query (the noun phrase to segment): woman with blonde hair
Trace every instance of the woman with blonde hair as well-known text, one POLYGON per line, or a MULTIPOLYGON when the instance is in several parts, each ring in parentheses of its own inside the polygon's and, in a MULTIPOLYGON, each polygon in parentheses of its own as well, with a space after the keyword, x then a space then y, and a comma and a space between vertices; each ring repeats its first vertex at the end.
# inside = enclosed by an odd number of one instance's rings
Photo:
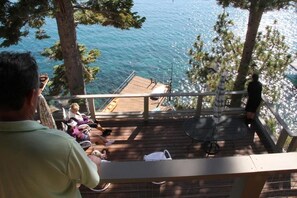
POLYGON ((79 111, 80 107, 78 103, 73 103, 70 105, 69 114, 69 118, 74 120, 76 121, 78 126, 84 124, 88 124, 90 127, 95 128, 102 132, 102 136, 108 136, 113 131, 109 129, 104 129, 99 123, 95 123, 93 120, 89 119, 89 117, 84 114, 81 114, 79 111))

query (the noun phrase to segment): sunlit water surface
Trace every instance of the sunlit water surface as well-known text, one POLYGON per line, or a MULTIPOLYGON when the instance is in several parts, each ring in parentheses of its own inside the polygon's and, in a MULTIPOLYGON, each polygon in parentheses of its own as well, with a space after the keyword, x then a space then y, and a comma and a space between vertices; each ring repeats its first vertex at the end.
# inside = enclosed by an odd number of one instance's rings
MULTIPOLYGON (((100 66, 100 71, 96 80, 87 86, 88 93, 112 93, 125 79, 132 71, 136 71, 137 75, 155 79, 162 82, 168 82, 171 78, 172 73, 173 86, 174 90, 191 91, 194 89, 187 86, 180 86, 186 84, 186 72, 189 68, 187 52, 191 47, 197 35, 201 34, 206 44, 211 42, 213 35, 213 28, 218 14, 222 13, 223 9, 217 5, 215 0, 135 0, 134 11, 147 18, 141 29, 121 30, 112 27, 90 26, 78 26, 77 31, 78 41, 86 45, 89 49, 94 48, 98 48, 101 52, 101 56, 95 64, 100 66)), ((49 18, 45 29, 52 38, 40 41, 35 40, 33 35, 23 39, 17 46, 13 46, 7 49, 0 49, 5 50, 31 51, 36 58, 40 66, 40 72, 52 75, 52 69, 55 62, 46 58, 41 56, 40 53, 44 48, 49 47, 57 40, 57 30, 55 21, 49 18)), ((296 53, 297 47, 297 28, 297 15, 295 9, 270 12, 264 14, 261 24, 260 30, 263 30, 266 25, 272 25, 274 20, 278 20, 278 27, 282 34, 286 35, 286 40, 292 51, 296 53)), ((239 36, 244 38, 246 29, 248 12, 243 10, 228 7, 229 17, 235 21, 235 27, 234 32, 239 36)), ((290 103, 290 109, 285 111, 281 111, 284 117, 294 117, 288 119, 291 127, 296 119, 296 99, 292 94, 286 97, 291 98, 290 103)))

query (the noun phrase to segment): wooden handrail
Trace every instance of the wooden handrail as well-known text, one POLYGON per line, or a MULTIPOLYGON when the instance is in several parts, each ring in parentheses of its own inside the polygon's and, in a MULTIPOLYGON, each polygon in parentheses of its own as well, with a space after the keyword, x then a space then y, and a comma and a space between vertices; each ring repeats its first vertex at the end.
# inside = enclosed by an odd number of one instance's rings
MULTIPOLYGON (((190 92, 188 93, 169 93, 149 94, 144 93, 140 94, 93 94, 83 95, 63 96, 46 96, 46 99, 49 100, 58 100, 77 99, 87 99, 91 98, 95 99, 100 98, 126 98, 145 97, 181 97, 200 96, 214 96, 215 94, 215 92, 206 92, 200 93, 194 92, 190 92)), ((224 95, 231 95, 246 94, 246 91, 229 91, 224 93, 226 94, 224 95)))
MULTIPOLYGON (((243 156, 238 156, 222 158, 202 159, 181 159, 169 161, 162 161, 148 162, 140 161, 118 162, 112 162, 102 163, 102 168, 101 181, 105 183, 149 182, 162 180, 171 181, 175 180, 208 179, 234 178, 235 182, 230 193, 230 197, 258 197, 266 181, 268 174, 287 173, 297 173, 297 152, 291 153, 272 154, 243 156), (132 171, 124 171, 126 170, 134 170, 132 171)), ((163 116, 171 116, 175 113, 179 113, 183 111, 169 112, 152 112, 147 108, 148 98, 152 96, 162 97, 197 96, 197 109, 186 110, 194 116, 198 116, 212 112, 202 106, 203 97, 216 94, 209 92, 206 93, 173 93, 151 94, 108 94, 82 95, 67 97, 47 97, 47 99, 52 99, 56 100, 78 98, 87 98, 91 104, 91 116, 96 116, 94 99, 99 98, 123 98, 144 97, 144 110, 143 114, 134 114, 134 112, 100 113, 100 115, 110 116, 110 118, 118 118, 125 115, 138 116, 145 120, 159 113, 163 116)), ((278 146, 283 147, 283 142, 289 135, 293 135, 285 126, 281 136, 278 141, 278 146)), ((297 144, 297 138, 293 137, 290 143, 288 151, 292 151, 296 150, 297 144)), ((277 112, 263 102, 276 118, 281 125, 284 121, 278 116, 277 112)), ((225 112, 232 111, 237 113, 243 111, 243 108, 233 109, 229 108, 225 112)), ((238 92, 226 92, 226 95, 231 94, 246 94, 245 90, 238 92)))
POLYGON ((291 137, 293 137, 297 136, 297 134, 292 132, 284 121, 279 114, 275 109, 273 105, 272 104, 267 102, 267 99, 263 98, 263 102, 268 109, 269 109, 276 119, 280 124, 287 132, 291 137))
POLYGON ((224 177, 256 173, 266 173, 297 172, 297 152, 293 152, 289 153, 280 153, 255 155, 212 158, 184 159, 179 159, 156 161, 137 161, 115 162, 110 162, 102 163, 101 168, 102 168, 102 172, 100 176, 102 182, 122 183, 133 182, 148 182, 158 180, 164 180, 171 181, 176 180, 209 178, 222 176, 224 177), (132 171, 122 171, 124 170, 134 170, 132 171))
POLYGON ((163 181, 185 180, 202 179, 239 178, 240 182, 235 182, 230 193, 230 197, 259 197, 259 196, 269 174, 278 173, 297 173, 297 152, 293 153, 275 154, 268 154, 244 156, 223 157, 219 158, 184 159, 156 161, 139 161, 117 162, 110 162, 102 163, 101 167, 102 169, 100 177, 102 183, 119 183, 140 182, 163 181), (125 170, 134 170, 132 171, 123 171, 125 170))
MULTIPOLYGON (((195 113, 195 117, 199 117, 203 111, 202 106, 203 97, 210 96, 214 96, 216 92, 206 92, 202 93, 193 92, 189 93, 170 93, 148 94, 143 94, 145 93, 139 94, 93 94, 85 95, 63 96, 47 96, 46 99, 49 100, 59 100, 80 99, 88 99, 90 106, 91 119, 95 119, 99 116, 104 115, 107 117, 115 118, 116 115, 120 115, 122 118, 124 113, 123 112, 117 113, 112 112, 110 113, 100 112, 99 115, 96 111, 94 100, 96 99, 109 98, 138 98, 136 97, 144 98, 144 102, 143 107, 144 111, 140 114, 135 116, 145 118, 143 119, 148 120, 149 118, 148 98, 153 97, 198 97, 196 110, 195 113)), ((226 94, 224 95, 231 95, 242 94, 240 95, 246 94, 246 91, 229 91, 224 93, 226 94)), ((134 114, 134 113, 129 112, 125 112, 128 116, 134 114)))
MULTIPOLYGON (((91 119, 95 119, 97 118, 104 119, 133 118, 140 118, 146 120, 159 118, 163 118, 167 116, 177 117, 184 116, 194 116, 199 117, 202 115, 210 115, 212 111, 202 107, 203 98, 207 96, 214 96, 216 92, 206 92, 202 93, 192 92, 190 93, 171 93, 149 94, 93 94, 87 95, 63 96, 47 96, 46 99, 51 100, 79 99, 88 99, 90 106, 91 119), (144 98, 143 108, 143 112, 112 112, 108 113, 104 112, 96 112, 96 109, 94 100, 101 98, 136 98, 138 97, 144 98), (197 102, 196 109, 191 109, 186 111, 180 110, 168 113, 160 112, 155 112, 149 111, 149 104, 148 99, 151 97, 197 97, 197 102)), ((265 105, 268 109, 275 117, 278 122, 282 127, 281 135, 277 138, 276 146, 280 148, 279 150, 283 149, 285 142, 288 136, 293 137, 289 146, 289 151, 295 151, 297 147, 297 134, 292 132, 284 121, 269 103, 266 102, 265 97, 262 105, 265 105)), ((242 106, 241 108, 228 108, 224 113, 233 112, 234 115, 239 115, 245 112, 242 106)), ((224 93, 227 95, 232 95, 239 94, 244 95, 248 92, 244 91, 229 91, 224 93)), ((268 134, 268 132, 265 132, 266 137, 271 139, 268 134)), ((273 142, 274 140, 270 141, 273 142)))
POLYGON ((264 132, 263 134, 273 148, 274 152, 284 152, 285 150, 288 152, 296 151, 297 147, 297 133, 290 130, 290 129, 283 119, 281 117, 272 104, 268 102, 264 95, 262 103, 262 106, 268 107, 267 108, 272 114, 278 123, 281 127, 281 129, 279 133, 279 136, 272 136, 271 132, 266 128, 263 125, 263 120, 259 117, 257 117, 257 121, 258 123, 261 127, 264 132), (289 143, 289 145, 287 149, 285 149, 285 145, 287 140, 289 136, 292 138, 289 143))

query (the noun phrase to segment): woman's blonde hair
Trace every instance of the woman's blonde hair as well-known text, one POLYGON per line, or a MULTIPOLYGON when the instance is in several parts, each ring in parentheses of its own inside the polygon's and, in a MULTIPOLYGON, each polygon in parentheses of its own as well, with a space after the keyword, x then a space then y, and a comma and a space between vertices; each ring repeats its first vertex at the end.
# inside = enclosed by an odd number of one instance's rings
POLYGON ((72 103, 70 106, 71 109, 73 110, 77 110, 78 111, 79 110, 79 106, 78 103, 72 103))

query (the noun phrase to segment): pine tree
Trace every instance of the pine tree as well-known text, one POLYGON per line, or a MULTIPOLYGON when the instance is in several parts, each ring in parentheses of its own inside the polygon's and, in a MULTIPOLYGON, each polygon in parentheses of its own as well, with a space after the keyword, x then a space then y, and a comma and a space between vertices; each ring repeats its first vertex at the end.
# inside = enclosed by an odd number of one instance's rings
POLYGON ((36 38, 40 39, 48 37, 42 28, 47 17, 52 17, 56 19, 58 32, 60 40, 62 54, 65 68, 65 72, 67 79, 69 91, 71 95, 86 94, 84 78, 83 77, 83 67, 76 36, 76 28, 77 24, 99 24, 105 26, 112 26, 123 29, 136 28, 140 28, 145 19, 144 17, 140 17, 136 12, 132 12, 133 0, 91 0, 87 1, 69 0, 20 0, 14 1, 2 0, 0 3, 0 38, 3 39, 0 45, 0 47, 6 47, 18 43, 21 39, 23 37, 28 35, 30 28, 36 28, 36 38))
MULTIPOLYGON (((100 51, 97 49, 93 49, 89 51, 87 49, 84 45, 80 44, 79 43, 79 48, 80 56, 82 61, 83 69, 83 74, 85 83, 88 83, 94 80, 96 75, 99 71, 99 66, 89 66, 90 63, 94 63, 96 60, 100 55, 100 51)), ((68 83, 66 76, 65 67, 63 63, 54 66, 54 74, 49 84, 49 95, 62 95, 64 96, 69 94, 68 83)), ((56 42, 52 47, 44 49, 45 50, 41 53, 42 55, 59 62, 62 62, 63 59, 60 42, 56 42)))
MULTIPOLYGON (((234 90, 244 90, 244 85, 246 81, 249 68, 253 64, 252 60, 252 56, 256 41, 256 37, 263 13, 274 10, 278 10, 284 8, 286 8, 296 2, 295 0, 217 0, 218 4, 222 5, 224 7, 232 6, 235 7, 248 10, 249 12, 248 26, 240 63, 238 69, 234 86, 234 90)), ((231 106, 240 106, 240 95, 233 95, 231 106)))
MULTIPOLYGON (((241 56, 244 49, 244 45, 239 36, 234 35, 231 29, 234 24, 232 20, 228 19, 228 14, 224 12, 218 16, 218 20, 215 25, 214 28, 216 35, 212 41, 212 46, 207 48, 204 44, 203 40, 199 34, 197 37, 197 41, 193 44, 193 48, 189 50, 191 68, 187 73, 189 80, 193 83, 198 83, 202 85, 203 91, 214 91, 223 72, 227 73, 228 79, 225 86, 226 90, 232 91, 234 88, 237 77, 236 77, 239 66, 241 56)), ((278 83, 283 77, 287 67, 297 56, 297 54, 290 54, 288 51, 289 48, 285 42, 285 37, 277 30, 275 26, 267 26, 264 32, 259 32, 256 37, 254 51, 251 58, 252 66, 248 68, 247 75, 251 74, 254 72, 260 72, 261 79, 264 83, 264 88, 263 93, 272 101, 276 100, 279 96, 279 92, 280 88, 278 83)))

